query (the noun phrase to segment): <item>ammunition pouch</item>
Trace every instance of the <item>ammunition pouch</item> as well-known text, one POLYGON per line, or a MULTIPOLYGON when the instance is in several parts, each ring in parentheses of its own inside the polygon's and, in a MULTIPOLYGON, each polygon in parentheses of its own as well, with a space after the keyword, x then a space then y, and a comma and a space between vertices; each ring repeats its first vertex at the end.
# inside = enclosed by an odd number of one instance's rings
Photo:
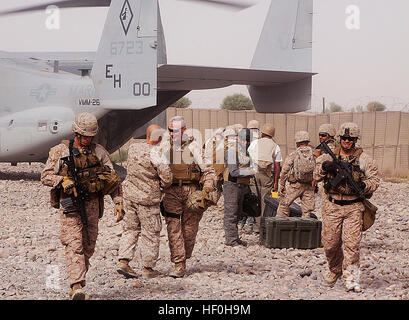
POLYGON ((200 169, 197 165, 193 164, 188 165, 186 164, 170 164, 170 166, 173 176, 173 184, 177 184, 179 185, 192 183, 200 181, 201 175, 200 169))
POLYGON ((53 208, 59 209, 60 207, 60 203, 61 189, 57 187, 55 187, 50 190, 50 203, 53 208))
POLYGON ((169 217, 179 219, 181 219, 181 215, 179 214, 172 213, 168 212, 166 212, 164 207, 163 202, 160 202, 160 211, 162 216, 165 217, 169 217))
POLYGON ((102 192, 102 196, 111 194, 120 186, 121 182, 120 177, 112 170, 109 167, 105 166, 103 172, 99 173, 98 174, 98 178, 100 182, 101 180, 102 186, 101 190, 97 190, 102 192))
POLYGON ((364 201, 364 211, 362 216, 363 220, 362 229, 364 231, 368 230, 374 223, 375 222, 376 214, 378 208, 374 205, 368 202, 369 201, 364 201))

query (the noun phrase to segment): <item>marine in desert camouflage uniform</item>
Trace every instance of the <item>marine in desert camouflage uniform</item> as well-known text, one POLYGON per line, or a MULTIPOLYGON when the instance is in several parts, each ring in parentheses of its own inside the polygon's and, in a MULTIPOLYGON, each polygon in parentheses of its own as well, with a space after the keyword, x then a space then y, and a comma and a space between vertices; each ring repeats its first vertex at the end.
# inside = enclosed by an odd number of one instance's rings
POLYGON ((315 208, 315 198, 313 186, 313 166, 311 170, 311 181, 298 181, 294 174, 294 166, 297 153, 300 149, 307 150, 312 148, 309 145, 310 138, 308 132, 302 131, 298 131, 295 135, 295 141, 297 145, 297 150, 289 154, 286 158, 280 175, 279 184, 279 190, 280 202, 277 211, 277 217, 288 217, 290 213, 290 206, 296 198, 301 198, 302 218, 309 218, 311 213, 315 208), (288 182, 286 187, 287 180, 288 182))
POLYGON ((72 142, 72 148, 79 151, 79 155, 74 156, 76 168, 79 172, 81 185, 87 188, 90 200, 85 203, 87 219, 89 243, 88 243, 85 229, 78 211, 66 214, 62 212, 67 209, 76 209, 71 206, 63 207, 59 201, 77 195, 77 191, 74 185, 74 181, 61 158, 70 155, 70 142, 66 140, 51 149, 46 163, 41 175, 41 181, 44 185, 52 187, 52 193, 61 195, 54 200, 53 206, 60 208, 60 219, 61 223, 60 236, 61 241, 65 248, 65 252, 71 299, 79 300, 87 298, 82 288, 86 285, 86 274, 90 265, 89 261, 94 252, 98 234, 98 222, 104 212, 104 189, 106 185, 102 172, 109 173, 116 181, 108 192, 115 204, 114 213, 117 217, 117 222, 121 220, 125 213, 123 209, 122 191, 119 177, 115 173, 108 153, 101 145, 93 143, 92 139, 98 133, 98 125, 96 117, 89 113, 81 113, 76 116, 71 129, 77 134, 72 142))
MULTIPOLYGON (((314 151, 314 155, 316 158, 316 165, 321 164, 323 158, 319 156, 323 154, 326 151, 321 149, 321 143, 325 141, 332 152, 334 152, 336 148, 340 148, 338 141, 335 140, 336 130, 335 126, 331 124, 322 124, 319 128, 319 140, 320 144, 316 147, 314 151)), ((314 191, 317 193, 319 189, 318 187, 318 183, 314 178, 313 183, 314 191)), ((321 213, 327 210, 323 207, 327 204, 325 201, 321 201, 321 213)), ((325 190, 321 187, 321 198, 325 197, 325 190)))
MULTIPOLYGON (((325 193, 322 200, 324 202, 322 216, 323 221, 322 240, 330 271, 325 280, 325 285, 332 286, 342 276, 346 290, 360 292, 360 243, 362 236, 362 217, 364 210, 364 205, 353 192, 346 181, 342 181, 336 188, 330 187, 326 182, 337 175, 337 171, 332 158, 327 154, 323 154, 318 158, 313 178, 318 181, 324 180, 325 193)), ((339 129, 340 147, 334 150, 334 154, 340 159, 349 163, 355 181, 369 198, 378 187, 380 182, 376 165, 372 158, 355 145, 360 135, 359 127, 354 123, 343 123, 339 129)))
POLYGON ((203 193, 215 192, 217 185, 217 178, 213 166, 203 161, 203 149, 193 138, 185 134, 186 128, 186 124, 183 116, 177 116, 170 119, 169 130, 170 138, 165 141, 161 144, 161 150, 169 162, 173 175, 173 181, 171 186, 165 190, 165 195, 163 199, 164 214, 167 227, 171 260, 174 264, 174 269, 169 275, 172 277, 183 277, 186 272, 186 260, 190 258, 193 252, 200 221, 204 212, 197 212, 187 207, 187 203, 189 203, 189 196, 196 194, 196 191, 201 190, 200 181, 203 185, 203 193))
MULTIPOLYGON (((327 123, 329 124, 324 124, 320 125, 318 133, 319 135, 319 141, 321 144, 324 140, 333 152, 337 146, 339 146, 338 142, 336 140, 335 142, 336 129, 334 125, 327 123)), ((315 149, 314 152, 314 156, 317 157, 326 152, 323 149, 322 151, 319 144, 315 149)))
POLYGON ((156 147, 162 138, 163 129, 158 126, 153 124, 148 127, 146 133, 146 141, 142 142, 136 142, 130 145, 128 152, 127 165, 127 176, 123 183, 124 203, 127 214, 124 218, 123 223, 123 231, 118 254, 119 262, 117 271, 127 277, 137 277, 136 272, 129 266, 129 262, 134 258, 135 251, 139 236, 141 236, 140 249, 142 260, 142 276, 146 278, 152 278, 160 274, 154 269, 159 255, 160 237, 160 232, 162 228, 162 224, 160 212, 160 205, 163 195, 162 190, 170 186, 172 182, 172 174, 169 166, 161 156, 156 147))

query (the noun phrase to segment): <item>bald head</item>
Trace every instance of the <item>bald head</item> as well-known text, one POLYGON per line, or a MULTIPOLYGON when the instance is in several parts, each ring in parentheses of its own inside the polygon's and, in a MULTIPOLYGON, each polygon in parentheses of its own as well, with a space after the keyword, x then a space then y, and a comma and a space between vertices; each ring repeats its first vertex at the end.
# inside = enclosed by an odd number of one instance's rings
POLYGON ((162 137, 162 135, 165 130, 159 126, 155 124, 149 125, 146 131, 146 141, 151 144, 155 145, 157 144, 161 141, 162 137))

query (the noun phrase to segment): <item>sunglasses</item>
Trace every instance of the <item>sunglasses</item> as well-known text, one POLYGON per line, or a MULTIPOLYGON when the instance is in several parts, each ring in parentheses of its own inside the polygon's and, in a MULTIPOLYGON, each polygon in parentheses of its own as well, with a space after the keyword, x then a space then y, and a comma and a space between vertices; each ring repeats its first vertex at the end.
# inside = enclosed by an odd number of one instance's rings
POLYGON ((174 133, 178 133, 182 130, 180 129, 174 129, 168 128, 169 132, 174 133))
POLYGON ((326 134, 319 134, 319 137, 328 137, 328 135, 326 134))
POLYGON ((356 138, 344 136, 339 137, 342 139, 340 140, 347 141, 356 141, 356 138))

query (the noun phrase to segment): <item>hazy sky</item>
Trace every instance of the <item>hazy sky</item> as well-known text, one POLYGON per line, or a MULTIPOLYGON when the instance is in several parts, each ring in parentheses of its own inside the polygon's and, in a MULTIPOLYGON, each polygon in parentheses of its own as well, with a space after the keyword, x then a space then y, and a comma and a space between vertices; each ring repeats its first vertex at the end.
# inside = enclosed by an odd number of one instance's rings
MULTIPOLYGON (((312 105, 314 110, 322 110, 322 97, 326 98, 326 103, 335 102, 348 108, 361 104, 365 105, 369 100, 378 100, 397 111, 406 105, 409 112, 409 0, 314 0, 313 53, 313 71, 319 74, 313 77, 313 92, 312 105), (354 5, 359 11, 360 24, 359 29, 348 30, 346 22, 352 16, 345 11, 349 5, 354 5)), ((251 58, 253 52, 249 49, 256 40, 252 37, 262 26, 262 20, 269 1, 260 0, 258 5, 240 12, 232 12, 200 4, 174 0, 161 0, 169 63, 249 67, 245 65, 251 58)), ((48 30, 45 25, 46 13, 42 12, 0 18, 0 30, 1 50, 10 51, 96 51, 107 11, 101 7, 90 9, 71 9, 61 11, 60 30, 48 30)), ((193 107, 218 107, 225 96, 237 92, 247 94, 247 88, 240 85, 222 89, 191 92, 188 96, 193 102, 193 107)), ((3 0, 0 5, 1 10, 48 1, 20 0, 3 0)))

